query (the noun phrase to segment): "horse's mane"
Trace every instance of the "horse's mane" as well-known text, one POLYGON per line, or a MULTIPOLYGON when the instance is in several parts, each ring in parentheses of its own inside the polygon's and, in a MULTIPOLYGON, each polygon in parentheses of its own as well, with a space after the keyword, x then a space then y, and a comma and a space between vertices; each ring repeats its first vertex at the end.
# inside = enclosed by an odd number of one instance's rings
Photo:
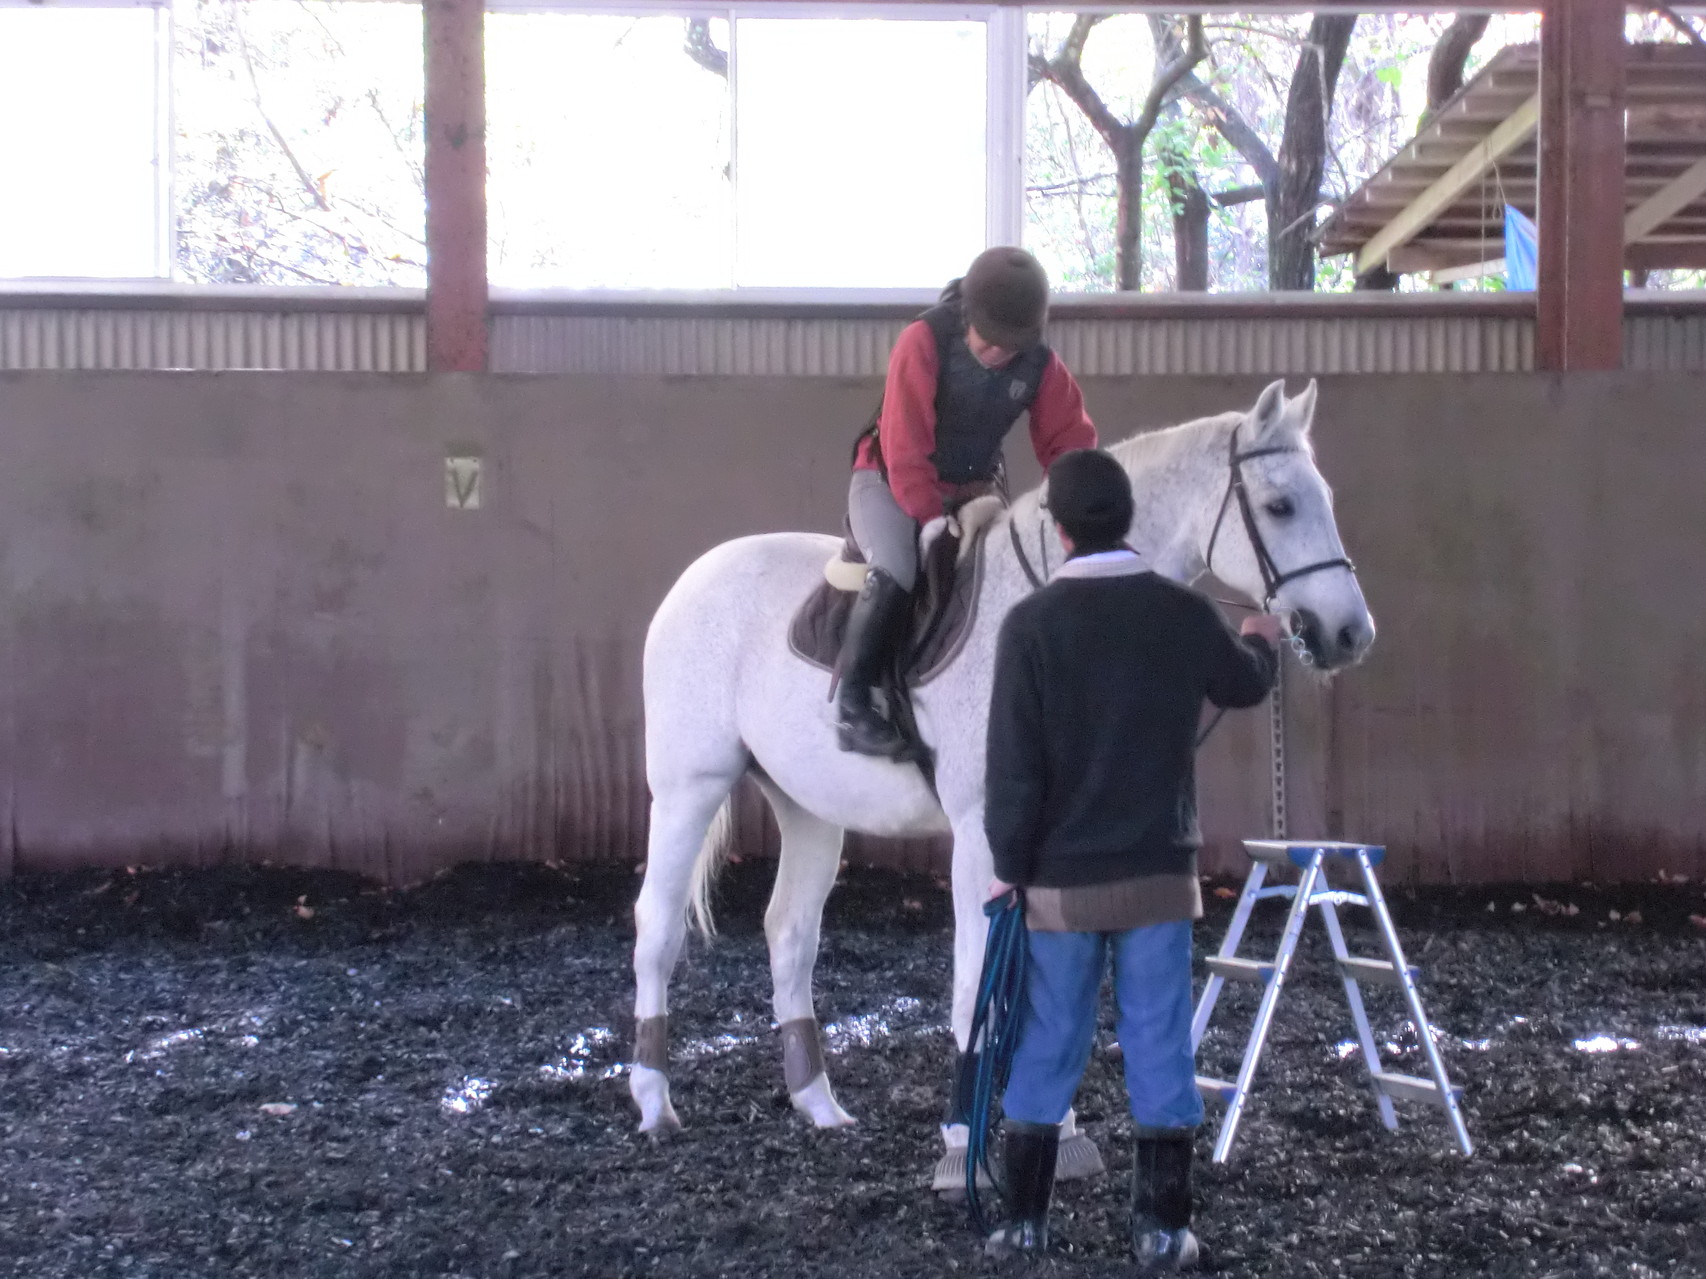
MULTIPOLYGON (((1216 448, 1224 451, 1226 436, 1249 418, 1249 412, 1236 410, 1202 417, 1168 427, 1140 431, 1103 447, 1130 474, 1142 465, 1164 465, 1168 458, 1193 447, 1201 447, 1204 435, 1214 439, 1216 448)), ((1297 424, 1291 414, 1285 414, 1272 430, 1280 437, 1277 442, 1311 452, 1306 424, 1297 424)), ((1013 499, 1013 509, 1016 514, 1023 508, 1027 512, 1040 501, 1043 485, 1039 483, 1013 499)))

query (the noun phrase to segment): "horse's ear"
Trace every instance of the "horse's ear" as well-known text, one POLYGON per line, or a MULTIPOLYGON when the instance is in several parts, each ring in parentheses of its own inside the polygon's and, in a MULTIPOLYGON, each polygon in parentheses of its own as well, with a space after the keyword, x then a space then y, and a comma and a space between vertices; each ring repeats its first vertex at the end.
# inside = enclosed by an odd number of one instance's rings
POLYGON ((1284 416, 1286 404, 1283 380, 1276 380, 1264 389, 1251 412, 1249 420, 1251 427, 1250 437, 1252 441, 1260 440, 1276 429, 1284 416))
POLYGON ((1303 392, 1291 402, 1292 410, 1303 432, 1307 433, 1311 427, 1317 403, 1318 385, 1316 379, 1311 378, 1303 392))

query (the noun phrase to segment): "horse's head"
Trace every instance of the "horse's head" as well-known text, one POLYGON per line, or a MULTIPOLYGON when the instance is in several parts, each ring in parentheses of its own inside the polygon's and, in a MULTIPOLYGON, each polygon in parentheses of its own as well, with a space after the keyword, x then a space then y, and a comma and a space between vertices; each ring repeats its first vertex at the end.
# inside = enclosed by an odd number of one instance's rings
POLYGON ((1330 670, 1358 662, 1373 642, 1376 629, 1336 528, 1331 491, 1316 465, 1309 433, 1318 394, 1313 379, 1299 396, 1287 398, 1283 380, 1270 384, 1235 429, 1226 462, 1228 487, 1207 552, 1213 571, 1227 583, 1267 603, 1274 612, 1291 614, 1294 631, 1319 669, 1330 670))

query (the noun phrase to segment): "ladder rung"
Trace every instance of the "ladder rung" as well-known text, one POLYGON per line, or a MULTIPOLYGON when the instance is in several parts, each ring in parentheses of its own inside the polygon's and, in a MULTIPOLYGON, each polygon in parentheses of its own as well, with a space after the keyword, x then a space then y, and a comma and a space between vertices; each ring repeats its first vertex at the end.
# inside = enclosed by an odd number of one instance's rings
POLYGON ((1236 1091, 1236 1084, 1198 1075, 1195 1080, 1199 1093, 1207 1100, 1230 1102, 1236 1091))
MULTIPOLYGON (((1387 1096, 1399 1099, 1425 1101, 1444 1105, 1438 1086, 1431 1079, 1381 1072, 1375 1072, 1372 1077, 1377 1089, 1387 1096)), ((1452 1084, 1451 1090, 1454 1097, 1461 1098, 1463 1090, 1460 1085, 1452 1084)))
POLYGON ((1208 972, 1226 979, 1261 983, 1270 980, 1275 970, 1273 963, 1229 957, 1213 956, 1204 961, 1208 972))
POLYGON ((1371 866, 1378 865, 1384 860, 1385 850, 1382 846, 1330 841, 1243 840, 1243 844, 1248 855, 1254 860, 1276 864, 1288 861, 1301 868, 1319 856, 1330 858, 1354 859, 1359 852, 1366 855, 1371 866))
POLYGON ((1277 898, 1294 899, 1297 891, 1297 885, 1281 884, 1258 890, 1254 895, 1254 900, 1264 900, 1277 898))
POLYGON ((1309 902, 1312 906, 1321 903, 1329 903, 1336 906, 1351 906, 1368 907, 1370 903, 1365 895, 1341 890, 1323 890, 1311 894, 1309 902))
MULTIPOLYGON (((1359 982, 1369 981, 1398 986, 1402 985, 1397 969, 1388 961, 1357 957, 1337 961, 1342 974, 1359 982)), ((1407 970, 1412 982, 1419 976, 1419 970, 1414 966, 1409 966, 1407 970)))

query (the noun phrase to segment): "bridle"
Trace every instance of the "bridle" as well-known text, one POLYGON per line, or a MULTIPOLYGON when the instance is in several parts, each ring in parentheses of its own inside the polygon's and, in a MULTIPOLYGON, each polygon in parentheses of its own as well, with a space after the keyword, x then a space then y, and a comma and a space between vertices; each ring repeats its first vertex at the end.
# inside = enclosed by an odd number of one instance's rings
POLYGON ((1238 451, 1238 430, 1235 426, 1229 438, 1228 461, 1228 485, 1216 518, 1205 555, 1205 568, 1213 572, 1213 553, 1229 506, 1236 495, 1239 510, 1263 584, 1262 610, 1267 611, 1282 588, 1289 583, 1315 573, 1342 568, 1355 575, 1355 564, 1347 557, 1341 556, 1318 561, 1288 572, 1281 572, 1268 549, 1257 525, 1241 466, 1244 462, 1261 457, 1303 451, 1295 446, 1272 446, 1238 451))

